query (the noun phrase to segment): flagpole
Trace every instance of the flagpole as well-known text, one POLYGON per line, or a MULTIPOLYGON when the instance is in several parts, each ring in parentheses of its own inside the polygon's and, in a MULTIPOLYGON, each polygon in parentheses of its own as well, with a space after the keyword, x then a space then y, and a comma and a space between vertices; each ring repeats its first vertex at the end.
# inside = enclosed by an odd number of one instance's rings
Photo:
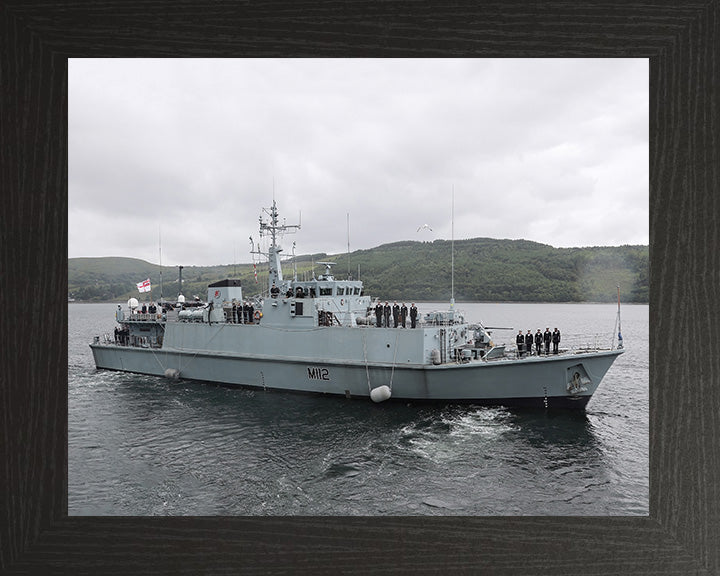
POLYGON ((618 347, 619 349, 623 348, 623 340, 621 332, 621 325, 620 302, 620 289, 618 284, 617 287, 618 312, 617 323, 618 321, 618 347))
POLYGON ((452 189, 451 212, 451 295, 450 306, 453 310, 455 301, 454 298, 454 183, 452 189))
POLYGON ((162 308, 163 298, 163 287, 162 268, 162 264, 161 241, 161 228, 160 223, 158 227, 159 229, 159 251, 160 283, 160 303, 162 308))

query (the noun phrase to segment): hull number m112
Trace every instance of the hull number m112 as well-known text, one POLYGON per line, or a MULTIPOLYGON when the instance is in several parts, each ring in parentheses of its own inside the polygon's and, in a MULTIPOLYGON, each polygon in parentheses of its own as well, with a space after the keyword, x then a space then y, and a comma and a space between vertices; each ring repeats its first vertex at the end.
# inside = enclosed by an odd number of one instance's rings
POLYGON ((322 380, 329 381, 330 379, 329 372, 327 368, 313 367, 307 367, 308 379, 315 380, 322 380))

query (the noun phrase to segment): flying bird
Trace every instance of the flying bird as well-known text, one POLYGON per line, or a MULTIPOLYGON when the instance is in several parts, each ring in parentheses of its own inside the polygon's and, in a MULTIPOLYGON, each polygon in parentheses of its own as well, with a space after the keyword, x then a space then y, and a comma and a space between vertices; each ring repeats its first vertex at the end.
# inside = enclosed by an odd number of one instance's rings
POLYGON ((426 229, 432 231, 432 228, 427 224, 425 224, 421 226, 417 229, 417 232, 419 232, 424 229, 426 229))

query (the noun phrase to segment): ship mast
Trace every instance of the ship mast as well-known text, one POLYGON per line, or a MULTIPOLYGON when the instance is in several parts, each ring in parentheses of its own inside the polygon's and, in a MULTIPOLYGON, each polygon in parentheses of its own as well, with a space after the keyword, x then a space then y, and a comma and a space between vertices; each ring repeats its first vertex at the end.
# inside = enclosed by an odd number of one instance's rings
MULTIPOLYGON (((262 209, 269 217, 269 221, 264 220, 262 214, 259 219, 260 229, 260 236, 269 234, 271 242, 267 255, 269 266, 268 291, 272 286, 274 282, 279 289, 283 280, 280 258, 280 253, 283 249, 277 242, 279 235, 300 229, 300 224, 294 225, 288 225, 284 223, 279 224, 279 215, 274 198, 271 209, 262 209)), ((261 252, 258 246, 258 254, 261 252)))

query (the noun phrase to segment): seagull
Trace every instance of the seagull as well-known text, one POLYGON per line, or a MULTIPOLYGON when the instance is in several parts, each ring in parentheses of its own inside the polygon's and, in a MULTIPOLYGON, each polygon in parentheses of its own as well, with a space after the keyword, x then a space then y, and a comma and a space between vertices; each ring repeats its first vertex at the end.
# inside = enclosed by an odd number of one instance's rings
POLYGON ((428 230, 432 231, 432 228, 427 224, 425 224, 421 226, 417 229, 417 232, 419 232, 424 229, 428 229, 428 230))

